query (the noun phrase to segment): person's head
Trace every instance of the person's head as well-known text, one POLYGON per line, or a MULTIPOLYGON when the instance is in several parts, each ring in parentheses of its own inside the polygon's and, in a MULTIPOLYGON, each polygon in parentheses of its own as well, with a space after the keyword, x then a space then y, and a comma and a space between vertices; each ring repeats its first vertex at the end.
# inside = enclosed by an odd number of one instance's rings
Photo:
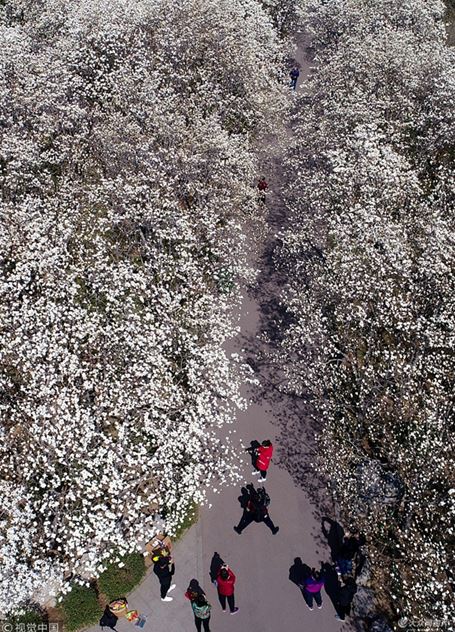
POLYGON ((229 576, 229 573, 227 568, 226 567, 222 567, 220 571, 220 576, 223 580, 227 580, 229 576))
POLYGON ((262 446, 265 447, 270 447, 272 445, 271 441, 267 439, 262 442, 262 446))
POLYGON ((198 595, 195 601, 196 605, 200 607, 201 607, 207 604, 207 601, 203 594, 199 594, 201 595, 198 595))
POLYGON ((261 181, 265 181, 266 180, 265 176, 261 176, 260 179, 261 181))
POLYGON ((296 557, 295 559, 294 557, 294 564, 298 566, 302 566, 303 564, 302 559, 300 557, 296 557))
POLYGON ((312 578, 318 581, 320 579, 321 575, 320 571, 317 570, 313 568, 311 572, 311 574, 312 578))
POLYGON ((189 585, 189 590, 196 591, 200 588, 198 580, 193 578, 190 582, 189 585))

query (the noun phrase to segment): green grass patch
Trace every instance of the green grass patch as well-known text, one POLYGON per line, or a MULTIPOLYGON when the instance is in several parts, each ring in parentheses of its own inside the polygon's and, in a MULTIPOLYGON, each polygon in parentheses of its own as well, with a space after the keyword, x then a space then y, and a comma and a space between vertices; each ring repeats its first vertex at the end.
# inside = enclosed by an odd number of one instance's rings
POLYGON ((89 626, 98 622, 102 614, 102 609, 98 602, 96 590, 93 586, 88 587, 76 585, 73 585, 71 592, 65 595, 61 604, 61 610, 63 614, 65 629, 69 632, 73 632, 89 626))
POLYGON ((32 626, 44 623, 48 621, 47 613, 38 606, 37 605, 36 609, 30 610, 25 611, 23 614, 17 615, 8 616, 5 622, 3 623, 11 625, 13 631, 20 625, 24 625, 27 627, 28 623, 32 626))
POLYGON ((123 557, 121 561, 125 566, 119 567, 118 563, 113 564, 104 572, 100 576, 97 581, 99 592, 105 594, 109 601, 126 596, 135 586, 139 584, 145 574, 146 569, 143 555, 139 553, 132 553, 123 557))

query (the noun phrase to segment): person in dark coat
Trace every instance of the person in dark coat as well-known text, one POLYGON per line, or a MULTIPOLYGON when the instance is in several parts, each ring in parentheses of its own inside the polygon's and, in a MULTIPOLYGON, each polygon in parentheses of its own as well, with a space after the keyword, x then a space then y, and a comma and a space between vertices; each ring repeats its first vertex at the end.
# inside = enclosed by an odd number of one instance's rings
POLYGON ((261 444, 256 440, 252 440, 249 447, 244 450, 249 453, 251 457, 251 464, 254 468, 256 463, 257 455, 257 451, 261 444))
POLYGON ((175 565, 171 557, 170 556, 161 558, 154 563, 153 571, 158 577, 160 584, 160 593, 162 601, 169 602, 174 599, 171 597, 167 596, 167 593, 173 590, 177 585, 173 584, 171 586, 172 577, 175 572, 175 565))
POLYGON ((277 534, 279 530, 279 527, 274 525, 269 515, 268 508, 268 496, 264 488, 259 488, 257 491, 252 484, 247 485, 248 496, 245 498, 244 494, 238 499, 244 507, 244 512, 238 525, 233 528, 240 535, 245 528, 254 521, 257 522, 264 522, 270 529, 273 535, 277 534))
MULTIPOLYGON (((225 563, 217 551, 215 552, 212 557, 209 574, 211 582, 216 585, 217 576, 221 568, 225 563)), ((241 488, 244 489, 246 488, 241 488)))
POLYGON ((107 605, 101 618, 99 624, 102 628, 107 627, 111 629, 115 632, 117 632, 115 626, 119 618, 110 610, 108 605, 107 605))
POLYGON ((291 80, 290 85, 294 91, 295 90, 296 90, 297 83, 300 72, 297 66, 296 66, 291 70, 290 74, 291 80))
POLYGON ((344 536, 337 555, 336 558, 336 570, 340 576, 349 575, 353 573, 354 558, 359 554, 360 547, 365 543, 365 538, 356 532, 347 532, 344 536))
POLYGON ((334 603, 337 614, 334 616, 338 619, 344 621, 346 617, 350 615, 352 601, 357 591, 357 586, 355 580, 351 577, 347 577, 344 581, 344 586, 342 586, 338 593, 335 605, 334 603))

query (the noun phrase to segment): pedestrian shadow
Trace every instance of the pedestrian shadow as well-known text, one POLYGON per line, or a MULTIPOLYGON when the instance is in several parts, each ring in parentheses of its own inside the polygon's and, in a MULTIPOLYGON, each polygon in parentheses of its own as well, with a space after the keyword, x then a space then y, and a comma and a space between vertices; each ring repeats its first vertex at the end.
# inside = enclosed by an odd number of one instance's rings
MULTIPOLYGON (((303 563, 301 557, 296 557, 293 564, 289 569, 289 580, 296 585, 301 592, 305 581, 311 574, 311 567, 304 563, 303 563)), ((303 597, 303 591, 302 594, 303 597)))
POLYGON ((327 562, 324 562, 321 566, 321 571, 325 578, 325 591, 331 602, 336 612, 337 609, 341 592, 341 584, 337 573, 335 569, 334 565, 327 562))
POLYGON ((331 555, 331 559, 335 562, 342 546, 345 533, 344 528, 336 521, 328 517, 323 517, 321 521, 321 527, 330 549, 331 555))

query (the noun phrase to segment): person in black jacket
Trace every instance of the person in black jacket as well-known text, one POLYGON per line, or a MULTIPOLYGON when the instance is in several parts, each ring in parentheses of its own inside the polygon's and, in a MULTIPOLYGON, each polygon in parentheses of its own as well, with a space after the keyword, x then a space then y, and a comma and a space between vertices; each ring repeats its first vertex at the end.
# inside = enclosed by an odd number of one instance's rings
MULTIPOLYGON (((217 576, 224 563, 223 559, 221 557, 218 552, 215 552, 213 556, 211 561, 209 575, 210 573, 210 579, 212 583, 216 585, 217 576)), ((246 488, 241 488, 244 489, 246 488)))
POLYGON ((110 610, 108 605, 106 605, 104 612, 100 620, 99 624, 102 628, 107 627, 116 632, 117 632, 115 626, 119 618, 110 610))
POLYGON ((171 585, 172 577, 175 571, 175 565, 172 558, 170 556, 161 558, 155 562, 153 570, 160 582, 160 592, 162 601, 169 602, 174 598, 167 596, 167 593, 173 590, 177 586, 174 584, 171 585))

